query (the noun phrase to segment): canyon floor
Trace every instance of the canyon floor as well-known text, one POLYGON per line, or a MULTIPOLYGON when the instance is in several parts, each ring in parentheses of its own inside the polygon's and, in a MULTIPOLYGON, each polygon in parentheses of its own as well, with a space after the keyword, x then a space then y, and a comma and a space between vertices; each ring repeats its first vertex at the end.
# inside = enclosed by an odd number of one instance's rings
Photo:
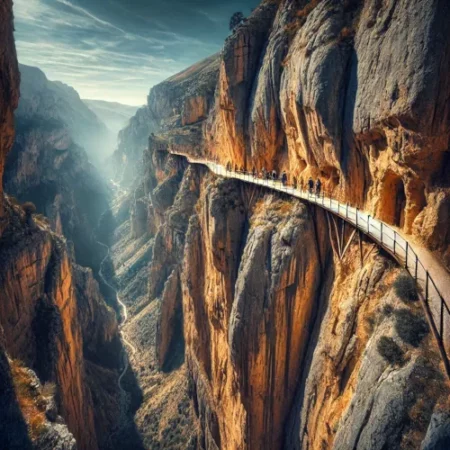
POLYGON ((153 240, 146 234, 136 240, 132 236, 130 218, 120 223, 120 212, 133 199, 133 195, 122 190, 116 185, 116 197, 110 212, 111 222, 119 224, 109 238, 111 246, 108 276, 110 282, 117 290, 117 297, 126 304, 128 316, 121 329, 123 338, 128 355, 129 367, 120 383, 128 394, 127 411, 123 420, 123 428, 120 434, 121 448, 160 449, 164 448, 179 449, 195 449, 197 440, 194 415, 188 395, 188 378, 181 351, 176 353, 181 356, 173 364, 173 370, 166 372, 157 370, 155 355, 155 343, 159 306, 159 299, 149 300, 147 296, 148 268, 153 240), (130 430, 136 438, 129 440, 130 430))

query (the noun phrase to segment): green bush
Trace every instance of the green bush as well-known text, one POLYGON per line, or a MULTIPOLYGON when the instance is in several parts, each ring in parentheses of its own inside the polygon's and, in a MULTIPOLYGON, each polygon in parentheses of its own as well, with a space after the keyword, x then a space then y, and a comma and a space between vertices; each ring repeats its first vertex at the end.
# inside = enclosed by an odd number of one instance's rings
POLYGON ((404 361, 404 352, 394 340, 390 337, 382 336, 379 340, 377 344, 377 349, 379 353, 389 364, 394 365, 403 365, 404 361))
POLYGON ((395 327, 398 334, 403 341, 417 348, 420 344, 425 336, 429 333, 429 326, 424 318, 415 314, 407 309, 399 309, 394 312, 396 320, 395 327))
POLYGON ((394 283, 394 289, 397 296, 405 303, 416 302, 419 298, 416 285, 413 279, 406 273, 402 273, 402 274, 398 276, 394 283))

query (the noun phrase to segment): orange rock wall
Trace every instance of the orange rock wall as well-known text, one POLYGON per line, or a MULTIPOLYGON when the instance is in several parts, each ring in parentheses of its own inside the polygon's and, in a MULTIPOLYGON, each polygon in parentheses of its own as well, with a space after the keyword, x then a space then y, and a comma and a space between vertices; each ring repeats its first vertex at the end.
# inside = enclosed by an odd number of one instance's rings
POLYGON ((380 8, 375 0, 335 3, 325 2, 281 1, 275 15, 271 2, 262 5, 226 42, 222 55, 215 107, 205 128, 206 153, 212 157, 218 157, 224 166, 227 162, 248 168, 287 170, 291 179, 306 181, 310 176, 321 179, 326 190, 336 197, 370 211, 374 215, 413 234, 433 250, 440 250, 445 262, 449 266, 448 227, 436 220, 448 210, 448 182, 446 175, 449 159, 449 108, 445 100, 450 92, 448 70, 450 66, 449 31, 445 24, 450 16, 449 5, 442 1, 386 1, 380 8))
MULTIPOLYGON (((0 180, 2 179, 4 170, 6 156, 13 145, 14 133, 13 113, 18 104, 19 96, 19 74, 13 32, 12 0, 6 0, 1 3, 0 8, 0 40, 2 43, 2 51, 0 55, 0 180)), ((3 186, 0 182, 0 235, 5 225, 4 223, 3 200, 3 186)))
POLYGON ((94 427, 93 406, 89 392, 86 387, 85 380, 82 337, 78 317, 71 266, 63 244, 49 233, 37 231, 30 236, 25 235, 20 242, 8 247, 3 243, 1 250, 3 261, 1 269, 0 322, 4 332, 5 346, 10 356, 21 360, 27 365, 34 368, 42 381, 52 381, 57 384, 61 403, 61 413, 77 441, 79 448, 88 450, 97 448, 97 441, 94 427), (41 316, 37 311, 43 311, 41 316))

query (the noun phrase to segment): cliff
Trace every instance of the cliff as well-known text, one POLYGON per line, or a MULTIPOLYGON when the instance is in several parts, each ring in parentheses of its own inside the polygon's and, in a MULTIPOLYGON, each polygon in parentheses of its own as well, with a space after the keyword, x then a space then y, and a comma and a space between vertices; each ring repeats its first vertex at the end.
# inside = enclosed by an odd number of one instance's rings
MULTIPOLYGON (((3 47, 3 50, 0 56, 0 134, 1 138, 0 145, 0 177, 3 178, 6 157, 13 144, 14 134, 14 111, 17 107, 19 99, 19 86, 20 78, 13 34, 12 5, 10 1, 6 1, 1 3, 0 8, 2 20, 0 22, 0 34, 3 47)), ((3 184, 0 184, 0 235, 5 225, 5 218, 3 206, 3 184)))
POLYGON ((143 304, 158 317, 154 341, 156 362, 163 373, 182 374, 184 360, 199 428, 196 447, 208 449, 438 448, 448 443, 448 380, 421 307, 401 289, 405 274, 387 255, 362 236, 352 236, 351 231, 316 208, 266 190, 216 178, 197 166, 186 169, 184 159, 169 155, 167 150, 210 158, 248 168, 286 170, 290 179, 304 185, 309 177, 320 178, 327 192, 344 202, 352 203, 393 225, 434 252, 448 268, 448 224, 442 219, 447 211, 449 131, 448 108, 450 54, 448 22, 450 11, 445 1, 298 1, 265 2, 228 38, 209 78, 195 76, 197 65, 153 89, 148 100, 154 132, 144 156, 144 188, 148 202, 147 214, 134 214, 149 220, 155 237, 149 271, 148 302, 143 304), (201 100, 178 89, 184 81, 192 91, 205 92, 201 100), (338 249, 347 244, 345 255, 338 249))
MULTIPOLYGON (((105 304, 91 270, 80 267, 74 262, 72 247, 63 237, 52 231, 45 216, 33 214, 32 208, 19 204, 17 200, 3 192, 3 180, 1 178, 0 275, 0 367, 1 411, 0 439, 3 447, 10 449, 78 449, 95 450, 104 444, 105 437, 117 422, 117 406, 105 415, 95 407, 93 399, 103 395, 118 404, 117 384, 119 360, 121 349, 115 313, 105 304), (102 384, 102 379, 92 373, 91 366, 112 377, 112 384, 106 388, 102 384)), ((48 108, 49 116, 58 112, 49 105, 57 103, 58 94, 53 97, 46 91, 31 97, 25 86, 21 112, 30 122, 25 130, 20 118, 18 145, 34 138, 33 146, 14 148, 6 165, 9 178, 11 166, 25 168, 17 172, 13 183, 25 193, 35 191, 45 208, 48 199, 40 189, 48 180, 50 171, 61 169, 68 160, 76 167, 65 167, 67 177, 78 175, 83 184, 82 173, 88 163, 85 154, 71 142, 67 129, 54 116, 46 122, 43 109, 48 108), (67 151, 70 146, 76 156, 68 156, 67 151), (39 166, 43 161, 54 164, 46 167, 39 166)), ((13 145, 14 131, 14 113, 19 97, 19 74, 14 45, 11 1, 7 1, 0 4, 0 38, 4 46, 0 56, 0 165, 2 178, 7 155, 13 145)), ((75 101, 77 96, 59 84, 57 89, 61 89, 75 101)), ((52 194, 67 199, 70 207, 69 195, 63 190, 52 194)), ((61 222, 53 217, 55 230, 61 231, 61 222)), ((46 79, 38 73, 36 81, 47 83, 46 79)))
POLYGON ((119 134, 119 145, 113 156, 112 162, 117 178, 123 183, 130 183, 138 177, 143 175, 142 166, 142 153, 148 146, 148 138, 151 133, 167 133, 174 129, 177 133, 180 127, 189 128, 187 132, 198 141, 198 128, 206 118, 214 98, 214 94, 218 73, 218 55, 214 55, 195 65, 152 88, 148 97, 148 104, 140 109, 125 128, 119 134))
POLYGON ((15 114, 16 124, 16 136, 14 145, 6 162, 4 180, 5 191, 20 201, 31 201, 37 206, 37 211, 50 219, 52 229, 73 242, 77 261, 81 265, 92 267, 96 273, 99 269, 102 249, 98 247, 92 232, 97 227, 101 214, 107 210, 110 193, 106 184, 90 161, 87 150, 92 157, 107 129, 90 110, 83 104, 75 90, 61 83, 49 81, 39 69, 21 65, 21 95, 18 108, 15 114))

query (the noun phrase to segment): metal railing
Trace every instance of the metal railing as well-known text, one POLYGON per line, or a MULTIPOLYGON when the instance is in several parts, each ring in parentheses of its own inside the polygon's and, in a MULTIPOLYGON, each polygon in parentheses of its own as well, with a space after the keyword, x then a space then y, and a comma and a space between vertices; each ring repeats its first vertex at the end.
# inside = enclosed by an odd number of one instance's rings
POLYGON ((206 165, 210 170, 218 175, 228 178, 233 178, 272 189, 305 200, 333 213, 363 232, 395 258, 407 271, 417 284, 419 293, 425 313, 440 350, 447 374, 450 378, 450 363, 449 359, 450 341, 450 309, 447 303, 428 270, 422 263, 411 245, 399 232, 380 220, 374 218, 369 214, 347 203, 342 203, 330 196, 326 196, 324 190, 319 193, 307 190, 301 190, 296 186, 268 177, 262 178, 244 170, 236 171, 212 161, 204 159, 196 159, 184 154, 173 152, 169 152, 173 154, 186 157, 190 163, 206 165))

